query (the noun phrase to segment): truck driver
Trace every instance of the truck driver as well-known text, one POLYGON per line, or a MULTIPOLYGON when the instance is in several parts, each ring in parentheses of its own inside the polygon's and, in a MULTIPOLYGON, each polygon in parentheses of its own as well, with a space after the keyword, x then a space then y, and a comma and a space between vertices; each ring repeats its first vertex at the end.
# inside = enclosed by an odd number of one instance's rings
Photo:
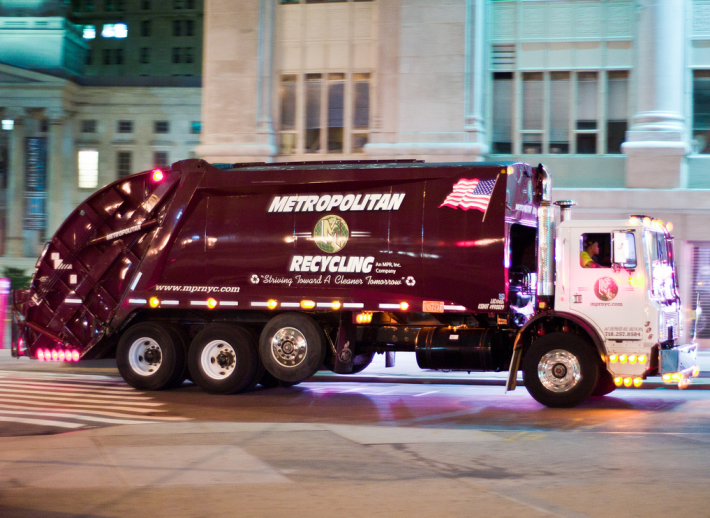
POLYGON ((599 264, 594 261, 593 257, 599 254, 600 250, 598 242, 590 240, 586 240, 584 243, 584 249, 580 255, 580 263, 583 268, 602 268, 599 264))

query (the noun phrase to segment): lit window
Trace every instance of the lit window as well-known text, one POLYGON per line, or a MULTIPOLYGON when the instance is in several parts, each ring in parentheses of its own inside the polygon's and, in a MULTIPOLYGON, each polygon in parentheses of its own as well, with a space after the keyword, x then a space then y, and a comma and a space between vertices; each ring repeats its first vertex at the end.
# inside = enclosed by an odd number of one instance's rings
POLYGON ((3 119, 1 123, 2 130, 9 131, 13 130, 14 126, 14 120, 10 119, 3 119))
POLYGON ((83 150, 78 152, 78 176, 79 188, 86 189, 93 189, 97 187, 98 183, 98 158, 99 154, 97 150, 83 150))
POLYGON ((114 24, 104 24, 101 35, 105 38, 113 38, 122 39, 127 37, 128 33, 128 29, 126 23, 118 23, 114 24))
POLYGON ((94 25, 85 25, 83 28, 83 38, 88 40, 93 39, 95 39, 96 35, 96 29, 94 25))
POLYGON ((710 153, 710 70, 693 70, 693 95, 692 99, 693 105, 693 152, 698 153, 706 154, 710 153))
POLYGON ((201 132, 201 126, 202 126, 201 122, 197 121, 193 121, 192 123, 191 121, 191 133, 194 134, 200 134, 201 132))

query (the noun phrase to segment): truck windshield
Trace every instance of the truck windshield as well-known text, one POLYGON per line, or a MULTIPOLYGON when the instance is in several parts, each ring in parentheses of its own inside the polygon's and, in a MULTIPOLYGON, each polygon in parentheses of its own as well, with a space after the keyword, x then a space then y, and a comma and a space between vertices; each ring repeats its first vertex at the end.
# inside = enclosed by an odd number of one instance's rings
POLYGON ((646 230, 644 233, 644 245, 646 249, 646 255, 651 276, 651 293, 653 297, 669 301, 673 301, 677 300, 674 258, 673 253, 672 240, 666 237, 663 233, 646 230))

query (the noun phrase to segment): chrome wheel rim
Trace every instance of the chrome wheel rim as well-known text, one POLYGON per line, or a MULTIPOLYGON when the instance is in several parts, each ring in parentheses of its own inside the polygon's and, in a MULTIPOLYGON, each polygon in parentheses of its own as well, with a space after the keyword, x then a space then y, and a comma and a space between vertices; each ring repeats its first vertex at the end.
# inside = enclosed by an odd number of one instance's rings
POLYGON ((540 360, 538 364, 538 376, 543 386, 547 389, 553 392, 567 392, 576 386, 580 381, 582 376, 580 363, 577 357, 569 352, 561 349, 556 349, 545 354, 540 360))
POLYGON ((129 350, 128 359, 133 372, 141 376, 151 376, 159 369, 162 363, 162 351, 158 343, 153 338, 143 337, 134 341, 129 350))
POLYGON ((233 347, 227 342, 223 340, 215 340, 208 343, 202 351, 200 361, 203 372, 212 379, 218 380, 222 380, 228 377, 233 373, 237 363, 236 354, 233 347))
POLYGON ((295 367, 301 364, 307 356, 307 342, 305 336, 298 329, 287 327, 279 330, 275 333, 271 341, 271 349, 274 360, 281 365, 285 367, 295 367))

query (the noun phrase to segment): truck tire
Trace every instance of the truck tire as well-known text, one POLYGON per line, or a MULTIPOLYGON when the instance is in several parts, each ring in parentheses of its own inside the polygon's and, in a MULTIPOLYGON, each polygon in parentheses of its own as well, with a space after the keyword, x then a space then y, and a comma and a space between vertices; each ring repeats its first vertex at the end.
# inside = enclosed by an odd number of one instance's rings
POLYGON ((326 356, 325 337, 322 328, 309 316, 296 313, 283 313, 272 318, 267 324, 261 334, 260 343, 260 357, 267 371, 280 381, 298 383, 314 375, 322 364, 326 356))
POLYGON ((612 392, 617 388, 613 381, 613 377, 606 368, 604 365, 600 366, 599 377, 595 388, 591 395, 597 397, 604 396, 612 392))
POLYGON ((596 386, 599 369, 599 357, 590 343, 580 336, 567 333, 557 332, 545 335, 535 341, 526 352, 523 361, 523 375, 525 387, 534 399, 546 406, 568 408, 580 404, 590 396, 596 386))
POLYGON ((267 389, 279 387, 287 388, 296 385, 301 382, 285 382, 277 379, 270 373, 267 370, 259 382, 260 385, 267 389))
POLYGON ((255 341, 250 333, 242 328, 226 324, 215 324, 207 327, 197 334, 191 343, 188 355, 188 365, 190 373, 194 382, 207 392, 219 394, 230 394, 242 391, 254 383, 258 370, 258 358, 255 341))
POLYGON ((131 327, 122 334, 117 347, 116 360, 118 369, 124 380, 131 386, 140 390, 158 390, 171 387, 177 382, 184 373, 185 365, 185 350, 174 331, 166 324, 159 322, 142 322, 131 327))

